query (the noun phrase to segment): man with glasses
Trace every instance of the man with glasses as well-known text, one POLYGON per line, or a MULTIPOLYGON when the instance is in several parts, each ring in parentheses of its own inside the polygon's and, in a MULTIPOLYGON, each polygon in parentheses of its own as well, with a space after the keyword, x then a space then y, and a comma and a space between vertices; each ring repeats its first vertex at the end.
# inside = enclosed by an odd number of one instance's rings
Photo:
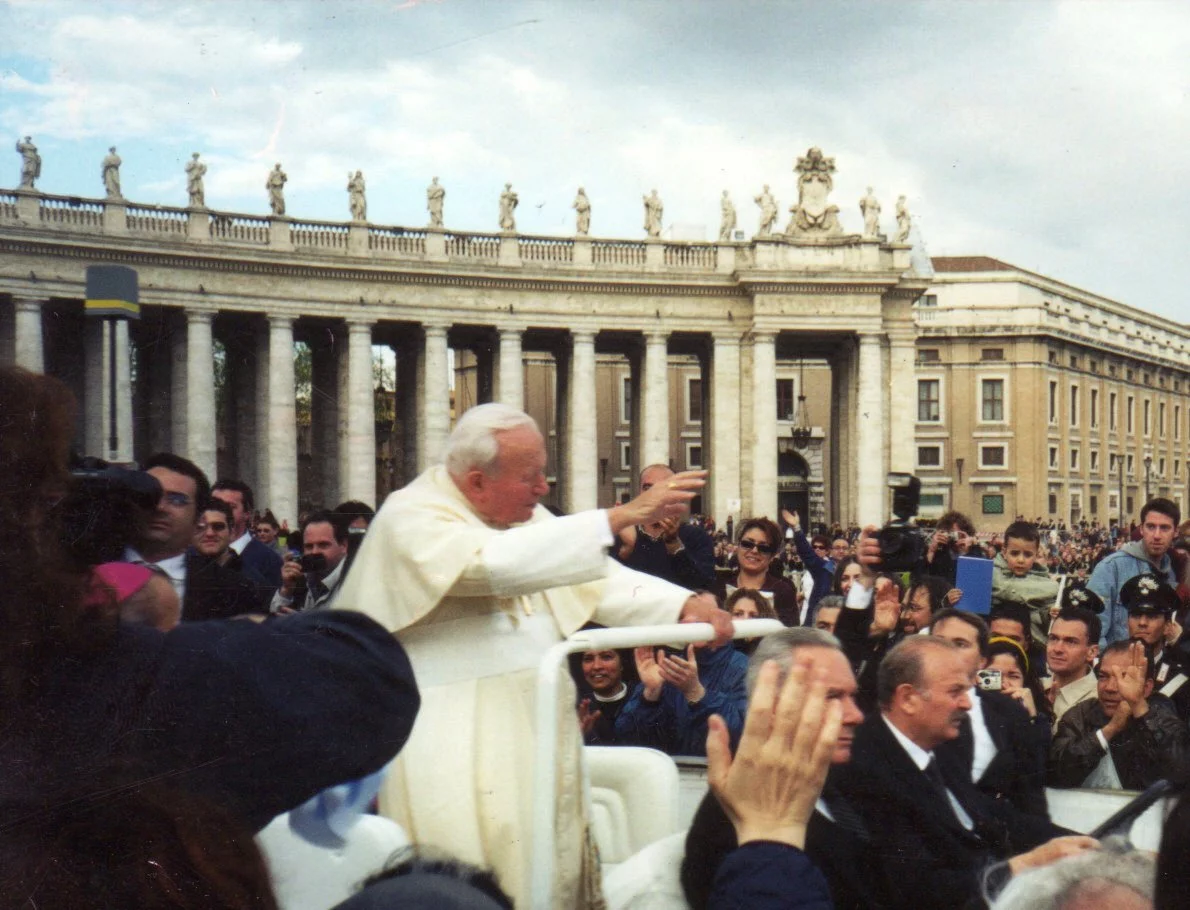
POLYGON ((168 576, 182 604, 182 621, 190 621, 223 618, 261 610, 255 589, 242 575, 190 551, 197 527, 198 505, 210 499, 210 487, 206 476, 193 462, 171 453, 158 453, 147 460, 144 469, 162 485, 162 495, 155 510, 145 517, 135 548, 127 548, 124 561, 155 567, 168 576))

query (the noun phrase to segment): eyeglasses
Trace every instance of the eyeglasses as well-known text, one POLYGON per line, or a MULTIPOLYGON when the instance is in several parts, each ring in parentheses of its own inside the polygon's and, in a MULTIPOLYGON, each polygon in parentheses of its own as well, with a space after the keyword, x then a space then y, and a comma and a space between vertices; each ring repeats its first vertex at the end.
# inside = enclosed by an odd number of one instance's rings
POLYGON ((170 505, 176 507, 182 508, 191 504, 191 498, 183 493, 170 491, 162 492, 162 499, 170 505))
POLYGON ((756 550, 765 555, 771 555, 775 552, 773 546, 748 539, 743 539, 738 544, 739 548, 747 551, 756 550))
POLYGON ((815 550, 822 550, 824 551, 828 548, 822 544, 813 544, 812 547, 815 550))
POLYGON ((227 523, 223 522, 211 522, 207 523, 200 523, 198 526, 199 531, 213 531, 219 533, 227 531, 228 527, 227 523))

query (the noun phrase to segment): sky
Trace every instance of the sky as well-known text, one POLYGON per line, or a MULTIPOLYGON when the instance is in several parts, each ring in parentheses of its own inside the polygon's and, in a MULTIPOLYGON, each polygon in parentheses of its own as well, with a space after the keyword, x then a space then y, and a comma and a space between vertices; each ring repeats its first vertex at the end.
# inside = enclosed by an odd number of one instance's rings
POLYGON ((44 159, 40 190, 61 195, 103 196, 99 164, 111 144, 119 148, 123 195, 136 202, 186 205, 183 165, 196 150, 207 164, 206 201, 215 210, 268 214, 265 176, 278 161, 287 173, 286 208, 294 218, 348 220, 347 174, 359 168, 367 179, 369 221, 415 228, 426 224, 425 187, 435 175, 446 188, 446 228, 497 231, 499 195, 506 181, 518 192, 517 229, 526 234, 572 234, 576 189, 583 185, 592 204, 592 236, 643 238, 643 195, 656 187, 664 203, 664 225, 677 236, 717 236, 720 193, 728 190, 750 237, 759 219, 753 198, 769 183, 782 209, 781 226, 796 198, 795 160, 814 145, 836 161, 833 201, 848 232, 862 229, 858 201, 869 185, 882 204, 885 229, 892 234, 896 196, 907 195, 918 238, 931 255, 988 255, 1185 324, 1190 321, 1190 257, 1185 251, 1190 202, 1190 2, 1133 0, 902 2, 695 0, 375 0, 364 2, 0 0, 0 138, 0 188, 18 184, 17 137, 31 134, 44 159))

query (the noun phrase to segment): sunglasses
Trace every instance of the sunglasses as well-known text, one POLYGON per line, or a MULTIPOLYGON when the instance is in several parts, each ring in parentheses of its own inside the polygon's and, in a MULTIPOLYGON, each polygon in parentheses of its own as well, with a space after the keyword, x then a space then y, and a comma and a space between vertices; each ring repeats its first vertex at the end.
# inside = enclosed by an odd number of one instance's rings
POLYGON ((824 544, 815 544, 811 547, 815 550, 826 550, 827 548, 824 544))
POLYGON ((223 532, 228 529, 228 525, 223 522, 209 522, 211 523, 200 524, 198 527, 200 531, 206 531, 223 532))
POLYGON ((743 539, 738 544, 739 548, 747 551, 756 550, 765 555, 771 555, 775 552, 772 546, 747 539, 743 539))

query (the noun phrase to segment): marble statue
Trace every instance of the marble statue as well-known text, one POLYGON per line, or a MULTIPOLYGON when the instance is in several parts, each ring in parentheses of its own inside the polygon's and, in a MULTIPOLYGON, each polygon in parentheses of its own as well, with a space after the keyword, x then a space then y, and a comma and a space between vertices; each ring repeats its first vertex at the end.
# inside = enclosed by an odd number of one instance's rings
POLYGON ((366 187, 362 172, 358 170, 352 175, 349 171, 349 177, 347 188, 349 195, 349 206, 352 220, 358 222, 366 222, 366 187))
POLYGON ((732 232, 736 228, 737 219, 736 210, 730 198, 727 190, 724 190, 721 199, 721 219, 719 231, 719 241, 730 241, 732 232))
POLYGON ((650 195, 643 197, 645 212, 644 230, 649 238, 657 238, 661 235, 663 212, 663 204, 658 195, 657 190, 653 189, 650 195))
POLYGON ((439 179, 436 175, 427 189, 427 209, 430 214, 430 228, 443 228, 443 214, 445 190, 439 183, 439 179))
POLYGON ((187 189, 189 197, 189 207, 194 208, 205 208, 205 197, 203 179, 207 169, 206 165, 199 161, 199 153, 194 152, 191 161, 186 164, 185 171, 187 178, 187 189))
POLYGON ((911 217, 908 209, 906 196, 902 195, 897 198, 895 211, 897 226, 894 242, 901 244, 908 242, 911 229, 911 217))
POLYGON ((288 178, 281 168, 281 164, 277 163, 274 168, 269 174, 265 187, 268 192, 270 209, 274 216, 283 216, 285 212, 285 204, 283 190, 288 178))
POLYGON ((879 236, 880 231, 879 218, 881 211, 880 203, 873 194, 873 188, 869 186, 864 197, 860 198, 859 205, 864 223, 863 236, 870 238, 879 236))
POLYGON ((778 215, 778 205, 770 190, 770 186, 765 184, 762 193, 754 198, 755 203, 760 207, 761 211, 757 237, 770 237, 778 215))
POLYGON ((793 236, 828 236, 841 234, 841 226, 838 220, 838 207, 830 204, 828 198, 833 186, 834 159, 824 156, 821 149, 812 146, 804 157, 799 157, 795 169, 798 173, 798 203, 789 209, 793 215, 785 234, 793 236))
POLYGON ((107 198, 112 199, 122 199, 119 169, 122 163, 121 159, 117 154, 115 146, 109 148, 109 154, 103 159, 101 169, 101 177, 104 185, 107 198))
POLYGON ((514 214, 519 201, 518 195, 511 188, 511 183, 506 183, 505 188, 500 197, 499 212, 499 225, 502 231, 513 232, 517 229, 514 214))
POLYGON ((22 160, 19 187, 23 189, 33 189, 36 181, 41 175, 41 158, 35 145, 32 141, 30 135, 16 143, 16 150, 21 156, 22 160))
POLYGON ((590 203, 584 189, 581 186, 578 190, 576 198, 572 206, 576 211, 576 234, 579 236, 585 236, 589 233, 590 221, 590 203))

